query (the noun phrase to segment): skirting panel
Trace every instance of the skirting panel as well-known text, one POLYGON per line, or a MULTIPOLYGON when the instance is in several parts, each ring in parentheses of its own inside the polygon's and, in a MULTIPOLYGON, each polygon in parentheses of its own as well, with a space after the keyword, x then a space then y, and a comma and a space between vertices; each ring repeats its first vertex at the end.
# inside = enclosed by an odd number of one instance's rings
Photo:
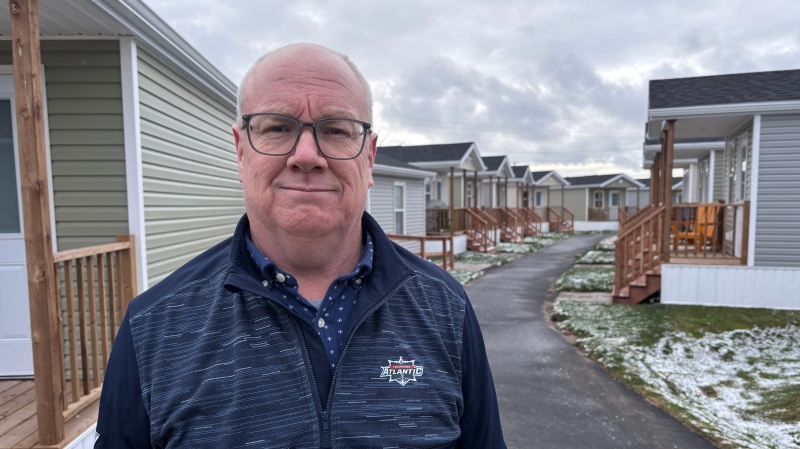
POLYGON ((682 265, 666 264, 662 266, 662 279, 661 302, 665 304, 681 304, 740 307, 752 307, 800 310, 800 269, 792 268, 774 268, 682 265))

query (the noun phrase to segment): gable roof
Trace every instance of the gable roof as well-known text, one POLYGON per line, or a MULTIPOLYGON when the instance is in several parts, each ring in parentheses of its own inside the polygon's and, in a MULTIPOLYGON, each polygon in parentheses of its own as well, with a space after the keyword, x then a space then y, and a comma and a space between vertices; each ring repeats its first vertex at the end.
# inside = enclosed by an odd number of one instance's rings
POLYGON ((551 180, 560 185, 565 186, 570 185, 569 181, 558 174, 557 172, 551 170, 549 171, 542 171, 532 172, 532 176, 534 180, 534 184, 539 185, 543 185, 546 181, 551 180))
POLYGON ((524 166, 512 166, 512 170, 515 178, 521 178, 525 177, 525 175, 530 169, 530 167, 526 165, 522 165, 524 166))
POLYGON ((487 171, 497 171, 502 165, 503 161, 507 159, 507 156, 483 156, 482 159, 487 168, 487 171))
POLYGON ((375 157, 373 173, 377 174, 419 178, 435 178, 436 174, 435 172, 423 170, 419 168, 385 154, 378 151, 375 157))
POLYGON ((757 72, 685 78, 651 80, 649 84, 649 109, 655 109, 712 105, 755 103, 800 100, 800 70, 785 70, 781 71, 757 72))
POLYGON ((595 175, 565 178, 570 187, 598 187, 603 188, 618 180, 623 180, 628 182, 633 185, 642 187, 642 184, 637 180, 625 174, 611 174, 607 175, 595 175))
POLYGON ((429 169, 449 169, 450 167, 481 171, 487 170, 474 142, 465 143, 421 145, 413 146, 384 146, 378 148, 378 153, 383 153, 395 159, 403 161, 418 168, 429 169))
POLYGON ((387 146, 379 147, 379 152, 385 152, 397 159, 407 162, 428 162, 451 161, 460 161, 475 143, 470 142, 465 143, 445 144, 419 145, 413 146, 387 146))

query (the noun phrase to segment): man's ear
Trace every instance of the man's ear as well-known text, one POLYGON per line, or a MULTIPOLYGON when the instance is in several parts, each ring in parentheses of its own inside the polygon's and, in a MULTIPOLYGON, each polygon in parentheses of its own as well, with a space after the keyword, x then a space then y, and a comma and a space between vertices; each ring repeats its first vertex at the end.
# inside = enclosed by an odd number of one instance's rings
POLYGON ((244 155, 243 144, 240 133, 243 129, 237 124, 233 124, 231 128, 234 138, 235 145, 237 153, 237 162, 239 169, 239 173, 238 178, 241 184, 243 175, 242 174, 244 161, 243 160, 244 155))

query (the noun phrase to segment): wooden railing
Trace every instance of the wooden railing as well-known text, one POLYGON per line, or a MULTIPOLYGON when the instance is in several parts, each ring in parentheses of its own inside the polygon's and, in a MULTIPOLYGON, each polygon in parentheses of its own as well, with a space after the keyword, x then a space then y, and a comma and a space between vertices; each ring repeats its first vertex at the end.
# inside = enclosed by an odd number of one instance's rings
POLYGON ((487 251, 491 247, 496 245, 493 241, 489 234, 490 228, 489 223, 474 209, 466 209, 467 225, 468 230, 467 231, 468 235, 473 241, 475 243, 481 247, 483 251, 487 251))
POLYGON ((418 242, 420 246, 420 250, 414 253, 425 259, 429 256, 442 256, 442 264, 437 264, 445 270, 454 268, 455 261, 454 256, 453 240, 452 236, 419 236, 400 234, 386 234, 392 241, 411 241, 418 242), (442 246, 442 252, 426 252, 426 242, 430 241, 440 242, 442 246))
POLYGON ((716 258, 739 259, 741 264, 746 264, 747 260, 748 250, 750 203, 747 201, 739 204, 709 203, 692 203, 676 204, 672 206, 671 221, 671 254, 676 257, 710 259, 716 258))
POLYGON ((491 213, 493 217, 501 226, 501 232, 505 241, 512 242, 516 242, 520 240, 519 231, 520 226, 521 226, 519 218, 513 211, 505 207, 492 208, 491 213))
POLYGON ((492 246, 496 247, 498 237, 496 232, 499 227, 498 221, 490 214, 483 210, 479 208, 472 208, 471 211, 476 215, 486 222, 487 226, 488 238, 492 246))
POLYGON ((628 218, 628 215, 625 209, 621 209, 619 210, 618 221, 621 226, 628 218))
POLYGON ((518 211, 524 218, 524 234, 532 236, 538 236, 542 234, 542 224, 543 220, 542 217, 537 214, 532 210, 528 208, 519 208, 518 211))
POLYGON ((623 288, 661 263, 664 259, 664 254, 667 249, 663 248, 663 234, 665 207, 663 206, 651 208, 647 213, 640 217, 635 225, 630 225, 621 230, 616 241, 614 295, 618 295, 623 288))
POLYGON ((466 223, 466 213, 464 208, 455 208, 453 211, 453 217, 450 218, 450 208, 428 208, 426 211, 426 234, 460 234, 466 232, 467 228, 466 223))
MULTIPOLYGON (((36 379, 40 376, 54 376, 60 379, 63 393, 62 397, 53 398, 52 406, 61 407, 65 422, 99 398, 105 367, 120 324, 130 302, 136 294, 136 272, 134 235, 117 237, 118 242, 96 246, 58 252, 54 254, 56 287, 56 298, 60 298, 59 313, 63 321, 62 329, 52 329, 59 334, 54 339, 62 342, 61 353, 64 361, 60 372, 46 373, 36 373, 36 379)), ((40 436, 49 430, 40 428, 40 436)))
POLYGON ((555 224, 561 224, 565 226, 570 230, 574 230, 574 214, 568 209, 562 206, 552 206, 547 208, 547 220, 551 225, 550 231, 555 231, 552 225, 555 224))
POLYGON ((654 205, 650 204, 641 209, 638 210, 632 214, 624 213, 624 219, 622 218, 623 214, 620 215, 620 231, 622 231, 625 226, 631 225, 635 225, 639 219, 647 214, 651 209, 655 207, 654 205))

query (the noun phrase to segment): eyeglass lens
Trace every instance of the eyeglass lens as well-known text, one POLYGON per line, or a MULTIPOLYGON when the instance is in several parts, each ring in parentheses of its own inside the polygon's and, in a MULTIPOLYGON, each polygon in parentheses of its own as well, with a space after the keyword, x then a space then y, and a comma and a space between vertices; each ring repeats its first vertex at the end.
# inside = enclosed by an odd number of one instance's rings
MULTIPOLYGON (((262 114, 251 116, 249 120, 249 137, 254 149, 261 153, 275 155, 285 154, 291 151, 299 136, 300 124, 299 120, 279 115, 262 114)), ((321 150, 327 157, 336 158, 353 158, 361 151, 365 138, 365 129, 363 125, 356 121, 344 119, 325 119, 317 122, 315 136, 321 150)))

